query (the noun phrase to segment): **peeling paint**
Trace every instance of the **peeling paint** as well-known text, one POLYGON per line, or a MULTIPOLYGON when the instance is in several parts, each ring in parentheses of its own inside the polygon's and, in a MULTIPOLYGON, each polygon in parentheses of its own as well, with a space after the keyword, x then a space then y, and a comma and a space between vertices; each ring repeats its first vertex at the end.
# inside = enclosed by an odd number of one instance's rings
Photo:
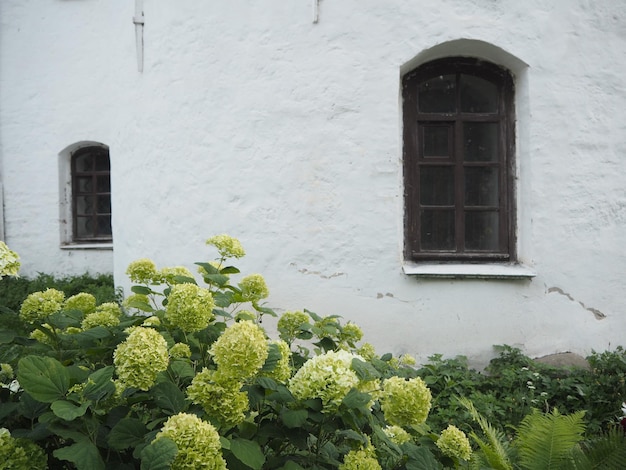
POLYGON ((547 293, 551 293, 555 292, 566 297, 571 301, 577 303, 586 310, 590 312, 594 315, 597 320, 601 320, 606 318, 606 314, 597 309, 592 307, 588 307, 582 302, 577 300, 570 294, 566 292, 562 289, 558 287, 551 287, 547 289, 547 293))
POLYGON ((298 270, 300 273, 310 275, 316 275, 323 279, 329 279, 342 276, 345 276, 346 274, 341 272, 337 272, 330 275, 325 275, 318 271, 310 271, 305 268, 303 268, 298 270))

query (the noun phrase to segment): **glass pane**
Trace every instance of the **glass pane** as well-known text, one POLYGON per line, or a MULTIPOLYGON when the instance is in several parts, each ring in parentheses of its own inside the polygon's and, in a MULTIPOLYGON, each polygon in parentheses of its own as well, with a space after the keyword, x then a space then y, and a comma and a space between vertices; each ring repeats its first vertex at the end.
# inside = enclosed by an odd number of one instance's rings
POLYGON ((498 157, 498 123, 487 123, 465 122, 463 127, 464 131, 464 161, 477 161, 488 162, 497 161, 498 157))
POLYGON ((93 170, 93 158, 91 154, 85 154, 78 156, 75 160, 75 167, 78 172, 89 172, 93 170))
POLYGON ((92 196, 77 196, 76 199, 76 215, 87 215, 93 213, 94 205, 94 201, 92 196))
POLYGON ((477 113, 486 113, 497 112, 498 108, 498 90, 496 85, 482 78, 469 75, 461 75, 460 81, 461 103, 461 108, 462 112, 477 113))
POLYGON ((454 170, 453 166, 439 167, 422 166, 420 169, 420 205, 450 205, 454 204, 454 170))
POLYGON ((97 201, 98 201, 97 206, 97 213, 100 214, 110 214, 111 212, 111 200, 109 195, 103 195, 105 196, 100 195, 102 196, 98 196, 97 201))
POLYGON ((100 192, 110 192, 110 176, 108 175, 97 176, 97 191, 100 192))
POLYGON ((418 85, 418 107, 420 112, 435 113, 452 113, 456 111, 456 79, 455 75, 447 75, 443 76, 439 76, 423 82, 418 85))
POLYGON ((422 129, 423 157, 445 157, 449 156, 449 126, 424 126, 422 129))
POLYGON ((98 218, 97 216, 98 230, 98 234, 99 236, 103 236, 112 235, 111 220, 110 216, 99 216, 98 218))
POLYGON ((95 155, 96 159, 96 171, 109 171, 110 169, 110 165, 109 158, 108 154, 100 153, 99 153, 95 155))
POLYGON ((93 189, 92 178, 90 177, 78 177, 77 180, 78 192, 83 193, 91 193, 93 189))
POLYGON ((91 217, 76 217, 76 234, 78 238, 85 238, 93 236, 93 223, 91 217))
POLYGON ((465 205, 474 206, 498 206, 499 198, 499 189, 498 168, 494 167, 467 167, 465 170, 465 205))
POLYGON ((497 251, 499 248, 499 214, 497 211, 473 212, 465 212, 465 244, 466 250, 480 250, 497 251))
POLYGON ((446 211, 432 210, 421 210, 420 227, 421 248, 424 250, 455 250, 455 219, 453 210, 446 211))

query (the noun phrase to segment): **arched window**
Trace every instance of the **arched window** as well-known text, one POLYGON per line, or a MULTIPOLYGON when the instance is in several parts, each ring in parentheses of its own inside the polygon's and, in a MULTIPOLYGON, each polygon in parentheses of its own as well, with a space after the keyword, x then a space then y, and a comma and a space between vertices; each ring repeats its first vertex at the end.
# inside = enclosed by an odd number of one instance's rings
POLYGON ((405 202, 405 257, 409 260, 470 261, 513 261, 515 257, 514 153, 514 100, 513 79, 508 71, 489 62, 467 58, 446 58, 428 62, 407 73, 402 79, 403 111, 403 143, 405 202))
POLYGON ((79 243, 86 242, 108 242, 112 241, 110 163, 108 149, 100 146, 81 147, 71 154, 72 220, 72 240, 79 243))

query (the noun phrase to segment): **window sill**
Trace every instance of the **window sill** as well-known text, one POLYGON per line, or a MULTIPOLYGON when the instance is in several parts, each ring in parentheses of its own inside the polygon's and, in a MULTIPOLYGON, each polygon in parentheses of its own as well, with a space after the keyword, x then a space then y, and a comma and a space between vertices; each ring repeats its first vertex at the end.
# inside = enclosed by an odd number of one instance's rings
POLYGON ((457 279, 461 278, 478 279, 516 279, 529 280, 536 276, 536 272, 525 266, 518 264, 421 264, 410 262, 405 262, 403 269, 404 273, 408 275, 426 278, 452 278, 457 279))
POLYGON ((59 249, 66 250, 113 250, 113 242, 106 242, 104 243, 72 243, 61 245, 59 249))

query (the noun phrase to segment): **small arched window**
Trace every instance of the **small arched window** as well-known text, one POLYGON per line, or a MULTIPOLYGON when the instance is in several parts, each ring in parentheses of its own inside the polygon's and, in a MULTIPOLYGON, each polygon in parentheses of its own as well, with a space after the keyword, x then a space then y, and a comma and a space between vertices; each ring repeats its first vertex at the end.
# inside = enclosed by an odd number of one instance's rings
POLYGON ((110 162, 108 149, 96 146, 79 148, 71 156, 72 211, 73 237, 73 242, 105 242, 112 241, 110 162))
POLYGON ((514 134, 513 83, 510 72, 491 63, 469 58, 447 58, 426 63, 405 75, 402 81, 403 109, 403 143, 405 202, 405 257, 410 260, 471 261, 512 261, 515 257, 514 159, 514 134))

